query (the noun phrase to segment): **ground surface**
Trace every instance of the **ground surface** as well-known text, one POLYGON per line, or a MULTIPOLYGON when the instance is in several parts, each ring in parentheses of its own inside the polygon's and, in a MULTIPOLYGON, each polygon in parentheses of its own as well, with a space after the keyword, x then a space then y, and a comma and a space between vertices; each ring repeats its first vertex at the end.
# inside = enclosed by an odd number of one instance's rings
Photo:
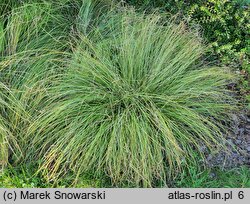
POLYGON ((236 115, 236 114, 232 116, 233 125, 231 128, 231 132, 226 136, 228 144, 227 146, 228 152, 222 151, 218 153, 211 155, 213 154, 207 154, 207 164, 211 167, 219 166, 227 169, 237 167, 244 165, 249 166, 250 169, 250 117, 248 112, 243 110, 240 114, 236 115))

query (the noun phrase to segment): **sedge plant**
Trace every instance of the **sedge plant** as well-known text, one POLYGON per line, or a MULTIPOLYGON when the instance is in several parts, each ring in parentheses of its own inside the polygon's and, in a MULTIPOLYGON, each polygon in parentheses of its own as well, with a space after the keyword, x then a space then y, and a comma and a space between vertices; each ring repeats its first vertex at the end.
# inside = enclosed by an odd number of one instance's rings
POLYGON ((222 147, 224 142, 225 123, 234 107, 234 101, 225 87, 234 77, 227 68, 208 67, 200 59, 205 50, 199 37, 187 29, 183 23, 166 22, 157 14, 148 15, 138 14, 128 9, 122 7, 122 11, 113 12, 105 17, 93 26, 88 33, 79 31, 77 45, 73 50, 71 58, 67 60, 68 70, 63 76, 59 75, 57 83, 48 89, 50 98, 43 112, 30 128, 28 136, 33 138, 32 146, 37 150, 36 158, 40 158, 42 162, 41 169, 49 180, 57 180, 69 170, 74 172, 76 181, 79 176, 87 172, 91 172, 97 177, 108 175, 116 186, 122 185, 151 187, 157 182, 164 185, 186 166, 191 162, 198 163, 197 159, 194 155, 198 154, 202 157, 201 145, 205 145, 210 150, 222 147))
POLYGON ((13 7, 10 12, 6 15, 1 16, 0 21, 0 83, 9 88, 1 95, 5 95, 4 101, 5 107, 0 107, 1 125, 1 151, 5 161, 10 157, 12 162, 23 162, 24 157, 31 154, 29 145, 29 141, 25 138, 27 130, 31 123, 40 113, 43 107, 46 103, 47 92, 46 87, 51 85, 54 81, 52 76, 57 69, 57 75, 62 70, 59 66, 63 51, 66 47, 66 41, 68 29, 67 22, 62 15, 58 11, 62 8, 52 6, 52 4, 44 2, 42 3, 20 3, 20 6, 13 7), (16 148, 11 145, 10 139, 6 139, 10 137, 12 141, 18 141, 19 152, 15 153, 16 148), (7 152, 11 152, 10 156, 7 152))

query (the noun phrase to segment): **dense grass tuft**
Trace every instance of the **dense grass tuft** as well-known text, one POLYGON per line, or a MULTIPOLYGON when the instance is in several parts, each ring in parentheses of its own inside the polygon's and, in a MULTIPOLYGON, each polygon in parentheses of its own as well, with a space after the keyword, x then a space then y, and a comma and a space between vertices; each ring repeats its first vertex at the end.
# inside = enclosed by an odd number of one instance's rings
POLYGON ((110 176, 114 185, 125 183, 134 186, 153 186, 155 182, 159 182, 163 185, 190 162, 196 162, 195 154, 204 155, 199 146, 204 145, 209 149, 219 148, 223 146, 224 141, 222 133, 224 129, 222 124, 227 120, 231 110, 234 109, 233 101, 224 86, 235 77, 226 69, 204 66, 200 60, 204 50, 198 36, 186 30, 184 24, 165 23, 158 15, 140 16, 131 11, 116 12, 101 20, 92 31, 86 33, 84 28, 78 40, 78 45, 74 48, 67 72, 64 76, 58 75, 58 83, 49 89, 50 101, 43 113, 29 129, 29 137, 34 137, 32 144, 37 153, 37 158, 43 158, 41 168, 49 180, 55 180, 69 169, 74 170, 76 180, 81 173, 92 171, 96 177, 105 174, 110 176))
POLYGON ((1 162, 6 164, 8 160, 14 163, 22 160, 26 154, 32 154, 29 150, 29 141, 26 137, 27 130, 34 118, 38 116, 43 107, 46 103, 46 87, 51 85, 53 81, 52 77, 56 69, 59 74, 62 69, 58 69, 62 56, 62 52, 67 45, 66 40, 67 36, 68 26, 63 25, 68 23, 61 14, 58 14, 59 7, 54 7, 49 3, 24 3, 19 1, 20 5, 12 8, 7 15, 0 16, 0 88, 1 92, 0 97, 0 121, 1 131, 0 135, 1 155, 1 162))

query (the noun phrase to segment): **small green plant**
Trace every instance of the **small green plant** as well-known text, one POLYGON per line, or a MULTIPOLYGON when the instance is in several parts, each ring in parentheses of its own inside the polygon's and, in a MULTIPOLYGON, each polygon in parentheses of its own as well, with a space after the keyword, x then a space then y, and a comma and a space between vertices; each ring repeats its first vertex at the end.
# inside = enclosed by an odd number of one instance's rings
POLYGON ((35 176, 33 167, 34 168, 35 167, 23 165, 17 168, 15 168, 10 166, 6 166, 8 167, 2 171, 0 171, 0 188, 22 188, 47 187, 51 187, 50 184, 46 183, 39 175, 36 175, 35 176))
POLYGON ((200 170, 196 167, 191 167, 191 165, 188 169, 178 176, 172 184, 173 187, 190 188, 249 188, 250 186, 250 171, 248 167, 247 166, 243 166, 238 168, 234 168, 230 170, 226 169, 223 170, 219 168, 215 168, 204 170, 200 170))
MULTIPOLYGON (((7 165, 5 169, 1 171, 0 172, 0 188, 52 188, 54 187, 59 188, 72 187, 72 181, 74 178, 73 174, 71 172, 67 172, 67 175, 62 179, 56 183, 52 183, 45 180, 43 176, 39 173, 37 173, 37 167, 38 169, 37 163, 33 161, 32 163, 28 164, 22 164, 15 167, 10 165, 7 165)), ((92 174, 87 174, 85 175, 81 175, 77 183, 74 183, 73 187, 80 188, 95 188, 112 187, 108 179, 100 179, 98 180, 93 178, 92 174)))
POLYGON ((41 167, 48 180, 56 180, 70 169, 74 172, 76 181, 81 173, 92 171, 96 177, 107 174, 111 178, 114 185, 121 185, 126 183, 130 186, 152 186, 159 181, 164 185, 189 162, 196 162, 195 154, 204 155, 199 149, 201 144, 205 144, 209 149, 219 148, 223 146, 224 139, 222 133, 225 129, 222 124, 229 118, 230 111, 234 109, 234 103, 224 87, 234 76, 226 69, 205 66, 199 61, 204 51, 198 36, 186 30, 183 23, 176 25, 172 23, 163 25, 161 17, 157 15, 138 15, 132 11, 123 8, 123 12, 119 11, 105 17, 88 33, 79 34, 78 45, 74 50, 69 65, 68 71, 60 79, 57 84, 49 89, 50 101, 43 115, 30 128, 28 137, 35 136, 31 145, 38 151, 37 158, 43 157, 41 167))

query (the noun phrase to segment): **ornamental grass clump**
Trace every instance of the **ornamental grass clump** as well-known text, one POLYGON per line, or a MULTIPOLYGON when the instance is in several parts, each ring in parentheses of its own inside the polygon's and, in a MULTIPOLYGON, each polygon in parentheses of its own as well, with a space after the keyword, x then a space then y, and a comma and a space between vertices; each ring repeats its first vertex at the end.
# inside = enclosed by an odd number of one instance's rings
POLYGON ((56 71, 58 75, 61 69, 59 69, 62 52, 66 45, 66 36, 65 31, 68 27, 63 25, 64 21, 62 15, 58 14, 58 7, 54 7, 49 3, 33 3, 27 4, 19 2, 21 5, 12 8, 7 15, 0 16, 0 91, 5 91, 0 94, 0 120, 1 131, 0 138, 1 151, 5 162, 11 160, 12 164, 22 160, 24 156, 32 154, 29 150, 29 141, 26 137, 27 130, 31 123, 40 113, 46 103, 46 87, 51 85, 54 81, 52 76, 56 71), (14 148, 12 144, 16 142, 19 145, 14 148))
POLYGON ((164 185, 186 166, 191 162, 195 162, 197 153, 202 157, 203 153, 200 149, 201 145, 205 145, 208 149, 221 148, 224 141, 223 134, 225 122, 234 106, 233 101, 224 86, 235 77, 227 69, 207 66, 200 59, 204 51, 199 37, 186 29, 183 23, 177 24, 164 22, 162 18, 156 14, 147 16, 136 14, 132 11, 113 12, 112 18, 104 19, 89 34, 83 33, 78 39, 78 43, 68 64, 68 70, 64 76, 58 76, 58 83, 49 89, 50 101, 43 114, 33 125, 28 134, 34 135, 32 145, 37 151, 37 158, 42 158, 41 168, 49 180, 56 180, 70 170, 74 172, 75 178, 87 172, 92 172, 94 176, 109 175, 114 185, 120 186, 125 183, 134 186, 150 187, 159 182, 164 185))

